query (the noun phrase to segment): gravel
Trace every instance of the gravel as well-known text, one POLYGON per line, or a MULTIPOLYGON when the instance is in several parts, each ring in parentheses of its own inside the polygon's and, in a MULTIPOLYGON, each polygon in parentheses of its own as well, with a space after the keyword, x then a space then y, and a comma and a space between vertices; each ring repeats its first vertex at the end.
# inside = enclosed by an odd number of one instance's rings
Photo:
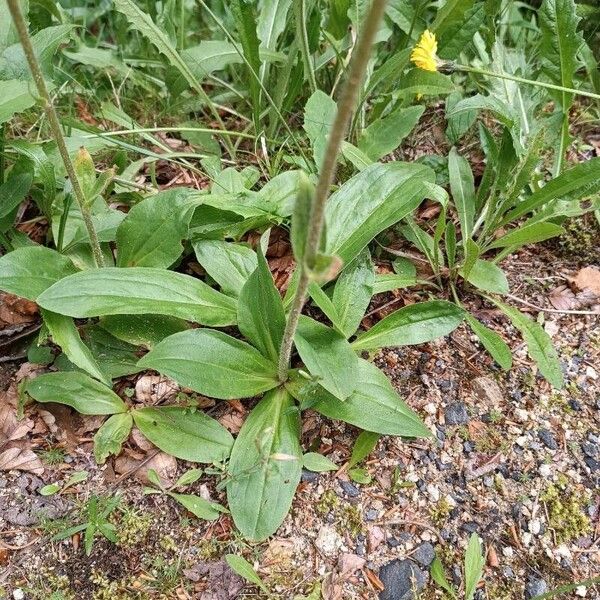
POLYGON ((469 420, 466 405, 461 402, 457 402, 459 403, 454 403, 447 406, 444 412, 445 420, 446 424, 451 425, 459 425, 466 424, 469 420))

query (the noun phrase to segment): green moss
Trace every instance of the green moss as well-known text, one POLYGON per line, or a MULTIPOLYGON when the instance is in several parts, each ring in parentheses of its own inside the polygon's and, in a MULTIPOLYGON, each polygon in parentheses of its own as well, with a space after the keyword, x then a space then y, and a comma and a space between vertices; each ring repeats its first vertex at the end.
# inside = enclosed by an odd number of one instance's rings
POLYGON ((557 542, 561 544, 585 535, 591 531, 591 525, 590 520, 585 511, 586 507, 590 500, 588 493, 580 493, 570 488, 565 477, 560 477, 558 483, 548 486, 540 498, 546 504, 549 520, 548 525, 554 532, 557 542))
POLYGON ((152 524, 152 518, 150 514, 145 514, 135 509, 126 507, 122 512, 120 517, 115 524, 117 525, 117 544, 123 547, 133 547, 139 544, 145 540, 152 524))
POLYGON ((41 460, 47 464, 51 466, 60 464, 64 462, 66 455, 65 451, 61 448, 57 447, 52 447, 46 450, 42 451, 41 450, 38 454, 41 460))
POLYGON ((316 504, 316 510, 319 514, 324 515, 329 513, 333 511, 339 505, 340 501, 338 497, 333 490, 326 490, 316 504))
POLYGON ((452 507, 446 498, 441 498, 430 510, 430 518, 433 524, 438 528, 442 527, 445 523, 452 509, 452 507))
POLYGON ((563 254, 574 257, 583 264, 594 263, 597 259, 597 248, 596 241, 599 233, 598 226, 593 214, 588 214, 583 216, 566 220, 562 225, 566 232, 558 238, 558 245, 563 254))
POLYGON ((339 511, 336 527, 339 533, 349 532, 351 536, 355 537, 364 532, 364 525, 362 511, 358 506, 350 504, 344 504, 339 511))

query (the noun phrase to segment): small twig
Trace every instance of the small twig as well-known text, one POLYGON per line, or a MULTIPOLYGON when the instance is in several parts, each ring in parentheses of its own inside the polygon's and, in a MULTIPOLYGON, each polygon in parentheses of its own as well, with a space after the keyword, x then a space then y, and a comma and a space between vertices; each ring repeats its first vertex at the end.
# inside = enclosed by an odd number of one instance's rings
POLYGON ((525 300, 515 296, 511 294, 506 294, 507 297, 526 306, 542 312, 547 312, 557 314, 566 314, 585 315, 589 315, 596 316, 600 317, 600 313, 592 311, 580 310, 561 310, 541 307, 531 303, 525 300))

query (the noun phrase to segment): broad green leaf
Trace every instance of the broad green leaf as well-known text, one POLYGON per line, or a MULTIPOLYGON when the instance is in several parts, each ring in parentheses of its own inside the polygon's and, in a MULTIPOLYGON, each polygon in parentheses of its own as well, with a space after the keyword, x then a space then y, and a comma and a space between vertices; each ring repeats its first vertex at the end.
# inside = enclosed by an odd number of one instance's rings
POLYGON ((375 365, 359 358, 357 371, 360 386, 350 397, 343 401, 336 398, 322 387, 311 384, 301 385, 297 396, 320 413, 332 419, 341 420, 366 430, 385 435, 392 435, 410 437, 432 437, 430 433, 416 413, 410 409, 397 393, 386 376, 375 365))
POLYGON ((434 172, 427 167, 413 163, 392 162, 383 164, 376 163, 368 167, 350 179, 329 198, 326 207, 327 238, 326 253, 340 258, 345 265, 351 262, 370 241, 383 230, 398 222, 414 210, 426 195, 422 181, 434 182, 434 172))
POLYGON ((33 379, 27 381, 24 390, 37 401, 42 403, 51 402, 68 405, 72 407, 80 413, 88 415, 109 415, 126 412, 128 406, 109 388, 83 373, 77 372, 56 372, 39 375, 33 379))
POLYGON ((72 318, 61 315, 50 311, 42 310, 42 315, 54 343, 59 346, 72 363, 103 383, 110 386, 111 381, 99 366, 94 356, 90 350, 84 343, 81 338, 72 318))
POLYGON ((364 130, 358 144, 359 149, 372 160, 376 161, 399 147, 404 138, 413 130, 424 112, 425 106, 413 106, 398 109, 388 116, 376 120, 364 130))
POLYGON ((249 562, 241 556, 233 554, 228 554, 224 556, 229 567, 236 573, 242 577, 247 581, 259 587, 264 593, 269 594, 269 590, 268 590, 260 577, 249 562))
POLYGON ((95 459, 98 464, 103 464, 110 454, 117 456, 121 453, 122 445, 129 436, 133 422, 131 414, 128 412, 124 413, 115 414, 109 417, 98 430, 94 436, 94 453, 95 459))
POLYGON ((194 329, 175 334, 163 340, 150 352, 139 361, 139 366, 156 370, 174 379, 183 386, 189 387, 198 392, 215 398, 228 399, 251 397, 273 388, 278 384, 275 364, 262 356, 258 350, 246 343, 216 330, 204 329, 194 329))
POLYGON ((137 267, 126 268, 108 267, 101 269, 81 272, 62 279, 45 291, 38 299, 38 304, 48 310, 78 318, 122 314, 156 314, 167 315, 214 326, 223 326, 235 323, 235 301, 213 289, 198 279, 182 274, 161 269, 137 267))
MULTIPOLYGON (((486 15, 485 2, 479 2, 464 11, 462 18, 451 21, 443 34, 441 39, 438 54, 442 59, 456 59, 472 41, 474 36, 480 29, 485 19, 486 15)), ((469 2, 460 2, 463 4, 473 4, 472 0, 469 2)))
POLYGON ((10 120, 14 114, 22 112, 34 105, 36 101, 32 93, 31 82, 14 79, 0 81, 0 125, 10 120))
POLYGON ((479 321, 467 313, 465 313, 465 319, 484 347, 490 354, 495 361, 505 370, 509 370, 512 366, 512 354, 509 346, 507 345, 499 334, 484 325, 479 321))
POLYGON ((288 12, 292 4, 292 0, 264 0, 261 5, 261 9, 258 18, 256 28, 258 37, 261 42, 261 48, 263 47, 273 51, 277 49, 277 41, 286 28, 288 12))
POLYGON ((347 338, 353 335, 359 326, 372 297, 375 279, 374 270, 369 250, 365 249, 344 269, 338 278, 335 285, 332 298, 332 303, 335 308, 338 319, 335 324, 340 328, 340 332, 347 338))
POLYGON ((436 556, 431 566, 430 570, 430 574, 433 580, 444 590, 449 594, 451 598, 456 599, 457 597, 456 593, 448 581, 445 574, 443 565, 439 558, 436 556))
POLYGON ((387 292, 412 286, 416 284, 417 282, 416 278, 412 277, 407 277, 402 275, 392 274, 377 274, 373 284, 373 294, 377 294, 387 292))
POLYGON ((199 496, 195 495, 169 492, 168 495, 185 507, 186 509, 197 517, 202 519, 211 521, 219 518, 220 514, 228 511, 218 503, 210 502, 199 496))
MULTIPOLYGON (((477 115, 476 111, 469 111, 447 118, 448 125, 446 130, 446 134, 452 144, 456 144, 467 131, 468 131, 475 121, 477 115)), ((446 100, 446 113, 450 112, 455 105, 463 98, 461 92, 457 91, 449 95, 446 100)))
POLYGON ((349 468, 353 468, 365 459, 374 450, 381 435, 378 433, 367 431, 363 431, 359 435, 354 443, 349 463, 349 468))
POLYGON ((0 290, 5 291, 36 302, 39 295, 56 282, 76 272, 74 265, 68 258, 51 249, 41 246, 29 246, 16 249, 0 258, 0 290))
POLYGON ((144 436, 148 438, 152 443, 165 452, 179 458, 193 462, 201 462, 205 463, 220 462, 228 457, 233 441, 231 434, 217 421, 199 410, 188 407, 166 406, 153 408, 149 407, 138 409, 132 412, 134 422, 144 436))
POLYGON ((474 0, 445 0, 441 5, 437 12, 436 17, 431 26, 431 30, 435 33, 438 38, 442 38, 455 27, 454 26, 463 22, 465 14, 474 4, 474 0))
POLYGON ((315 282, 310 282, 308 290, 312 299, 325 315, 331 322, 336 330, 342 333, 341 321, 336 309, 329 295, 321 288, 319 284, 315 282))
POLYGON ((310 471, 317 472, 333 471, 338 470, 338 466, 330 459, 316 452, 309 452, 304 454, 302 459, 304 468, 310 471))
POLYGON ((360 335, 352 344, 353 350, 372 350, 384 347, 420 344, 445 336, 455 329, 464 318, 464 311, 452 303, 444 301, 428 301, 407 306, 396 311, 387 316, 366 332, 360 335))
POLYGON ((600 191, 600 157, 596 157, 576 165, 563 171, 560 175, 552 179, 541 188, 515 207, 501 222, 498 226, 502 226, 536 210, 545 204, 557 199, 572 200, 589 197, 600 191))
POLYGON ((117 339, 136 346, 143 346, 150 349, 167 337, 176 333, 189 329, 188 323, 184 320, 173 317, 161 315, 109 315, 100 318, 99 325, 117 339))
POLYGON ((348 161, 359 171, 363 170, 374 162, 367 155, 354 145, 346 141, 343 141, 341 147, 341 152, 344 158, 348 161))
POLYGON ((527 345, 529 355, 536 363, 541 373, 555 388, 560 389, 564 384, 564 380, 558 355, 553 345, 550 337, 544 330, 541 325, 523 314, 514 308, 494 300, 494 303, 508 316, 512 323, 521 333, 527 345))
POLYGON ((499 99, 492 96, 485 96, 479 94, 464 99, 456 103, 447 113, 447 118, 451 118, 461 114, 481 110, 486 110, 492 112, 498 119, 501 123, 510 128, 514 125, 517 119, 510 106, 499 99))
POLYGON ((49 484, 42 487, 39 490, 40 495, 45 496, 50 496, 55 494, 61 490, 61 485, 58 483, 52 483, 54 484, 49 484))
MULTIPOLYGON (((567 88, 574 88, 574 76, 579 66, 577 55, 584 39, 577 31, 577 26, 579 21, 574 0, 544 0, 538 12, 539 24, 541 32, 540 57, 552 82, 567 88)), ((562 112, 567 112, 571 104, 573 95, 567 92, 559 92, 562 112)))
POLYGON ((31 173, 25 172, 9 176, 7 181, 0 185, 0 232, 6 233, 13 225, 18 207, 24 199, 30 188, 32 183, 33 177, 31 173))
POLYGON ((291 397, 286 390, 280 388, 266 394, 248 416, 234 444, 229 464, 229 481, 227 487, 228 502, 235 524, 244 536, 256 541, 264 540, 276 531, 289 511, 301 475, 302 463, 302 452, 299 441, 300 431, 299 414, 291 397))
POLYGON ((318 169, 320 169, 324 156, 328 138, 337 110, 337 106, 334 100, 322 91, 318 90, 311 95, 306 104, 304 114, 304 128, 310 140, 313 151, 313 157, 318 169))
POLYGON ((467 239, 464 245, 464 260, 461 273, 464 278, 468 280, 469 277, 473 268, 477 263, 479 257, 482 253, 479 245, 471 239, 467 239))
POLYGON ((174 488, 183 487, 194 483, 200 479, 203 473, 202 469, 190 469, 180 476, 176 482, 173 486, 174 488))
POLYGON ((396 90, 399 89, 398 81, 399 77, 403 74, 410 61, 410 55, 413 48, 406 48, 406 49, 395 52, 388 60, 378 66, 370 77, 367 83, 367 88, 366 95, 369 95, 375 87, 380 87, 379 91, 383 93, 392 89, 396 90))
POLYGON ((248 246, 241 244, 219 240, 197 240, 193 245, 197 259, 209 275, 220 285, 223 292, 231 295, 238 296, 247 280, 257 267, 257 260, 256 253, 248 246))
POLYGON ((314 191, 314 187, 306 175, 302 173, 299 177, 298 182, 298 191, 292 216, 290 236, 294 257, 297 263, 302 263, 304 259, 304 255, 313 203, 314 191))
POLYGON ((470 538, 465 555, 465 564, 464 568, 465 578, 465 600, 472 600, 475 594, 477 586, 482 576, 485 563, 485 558, 483 554, 481 541, 477 534, 473 533, 470 538))
POLYGON ((181 240, 187 237, 189 224, 193 210, 199 201, 191 199, 193 192, 184 188, 178 188, 164 191, 143 200, 132 208, 119 226, 116 233, 117 253, 117 267, 149 267, 168 268, 177 260, 183 251, 181 240))
POLYGON ((313 377, 317 378, 322 386, 339 399, 344 400, 355 391, 358 383, 356 369, 358 359, 352 348, 343 335, 332 329, 306 316, 301 315, 294 341, 297 349, 303 362, 313 377))
POLYGON ((492 262, 486 261, 481 259, 477 259, 470 270, 466 279, 473 285, 482 290, 494 293, 505 294, 509 293, 509 284, 506 276, 503 270, 492 262))
POLYGON ((539 223, 534 223, 530 225, 525 224, 513 230, 491 243, 486 249, 510 247, 518 248, 524 245, 531 244, 546 240, 563 234, 566 231, 558 225, 548 222, 543 222, 539 223))
POLYGON ((448 167, 452 197, 458 214, 461 227, 461 234, 463 242, 470 238, 473 227, 473 222, 475 211, 475 191, 473 174, 468 161, 457 153, 456 148, 452 148, 448 157, 448 167))
POLYGON ((258 265, 256 269, 250 276, 240 292, 237 317, 239 330, 262 354, 262 355, 276 364, 278 360, 286 322, 282 299, 275 285, 267 262, 260 248, 258 254, 258 265))
POLYGON ((348 470, 348 474, 352 481, 360 484, 367 485, 372 482, 372 478, 366 468, 355 467, 348 470))
POLYGON ((437 96, 450 94, 457 89, 449 77, 438 72, 425 71, 414 67, 401 77, 397 89, 397 93, 404 97, 413 97, 420 94, 424 96, 437 96))

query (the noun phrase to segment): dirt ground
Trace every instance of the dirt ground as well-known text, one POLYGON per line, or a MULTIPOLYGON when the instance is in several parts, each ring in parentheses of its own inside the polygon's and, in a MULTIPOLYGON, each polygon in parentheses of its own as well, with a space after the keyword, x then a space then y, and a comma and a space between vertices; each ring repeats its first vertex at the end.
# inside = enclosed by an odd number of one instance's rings
MULTIPOLYGON (((412 408, 418 411, 437 438, 431 441, 406 441, 384 436, 365 464, 372 482, 360 485, 349 479, 345 466, 359 430, 308 411, 304 414, 303 448, 324 453, 341 468, 333 473, 304 472, 291 512, 275 536, 265 544, 251 545, 237 534, 227 514, 211 524, 197 519, 165 495, 143 493, 148 466, 170 482, 193 465, 167 457, 134 433, 119 458, 97 466, 92 453, 92 438, 102 419, 79 416, 61 406, 29 406, 25 412, 27 426, 18 443, 33 453, 31 470, 0 471, 0 597, 53 600, 151 599, 319 598, 319 589, 326 599, 375 599, 387 583, 386 599, 442 598, 442 593, 429 578, 428 570, 435 553, 442 560, 452 581, 459 585, 464 550, 470 534, 477 531, 486 545, 485 579, 475 598, 517 600, 600 574, 600 317, 547 311, 544 324, 559 352, 566 381, 565 389, 556 392, 536 372, 519 336, 497 310, 465 296, 476 316, 500 332, 514 351, 514 367, 508 374, 500 370, 464 326, 435 343, 385 350, 374 358, 412 408), (57 542, 50 539, 59 532, 84 522, 90 498, 98 496, 101 507, 118 494, 121 501, 108 517, 116 526, 117 543, 96 536, 90 556, 85 555, 81 533, 57 542), (269 593, 242 581, 222 560, 226 553, 241 553, 255 566, 269 593), (42 496, 39 488, 85 470, 89 478, 56 495, 42 496), (407 567, 416 589, 402 588, 407 567)), ((600 264, 592 221, 580 219, 559 242, 522 252, 504 262, 515 298, 549 309, 571 292, 573 277, 583 268, 600 264)), ((141 374, 124 378, 118 388, 129 401, 164 401, 178 391, 157 378, 141 374)), ((0 362, 0 376, 5 402, 16 404, 15 382, 41 368, 24 359, 0 362)), ((215 404, 207 399, 206 408, 232 431, 237 432, 250 405, 237 402, 215 404)), ((214 486, 219 477, 210 472, 184 490, 224 503, 224 492, 214 486)), ((408 292, 374 298, 373 320, 406 302, 408 292)), ((565 596, 600 598, 600 585, 565 596)), ((538 318, 538 311, 514 300, 512 304, 538 318)), ((18 356, 13 344, 4 357, 18 356)))

